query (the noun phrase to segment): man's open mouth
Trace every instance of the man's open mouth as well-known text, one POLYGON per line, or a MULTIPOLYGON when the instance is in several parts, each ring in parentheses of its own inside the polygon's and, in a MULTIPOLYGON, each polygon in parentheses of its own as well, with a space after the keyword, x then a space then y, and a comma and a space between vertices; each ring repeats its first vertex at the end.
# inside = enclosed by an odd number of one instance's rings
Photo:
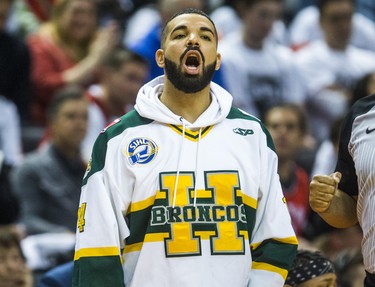
POLYGON ((183 59, 183 64, 186 73, 191 75, 195 75, 199 73, 202 60, 202 59, 199 52, 197 51, 191 51, 187 52, 183 59))

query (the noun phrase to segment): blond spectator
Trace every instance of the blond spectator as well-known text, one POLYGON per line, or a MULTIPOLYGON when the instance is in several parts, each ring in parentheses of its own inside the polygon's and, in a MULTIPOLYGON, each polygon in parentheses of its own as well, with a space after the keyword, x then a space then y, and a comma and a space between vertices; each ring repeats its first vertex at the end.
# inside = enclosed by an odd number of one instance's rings
POLYGON ((42 25, 37 31, 28 38, 28 44, 31 50, 32 62, 32 81, 35 97, 31 104, 31 113, 33 121, 40 124, 46 124, 46 109, 56 90, 67 84, 72 84, 87 85, 95 81, 95 73, 97 68, 111 52, 118 42, 118 28, 116 24, 111 22, 105 28, 99 28, 97 13, 98 13, 95 1, 85 0, 58 0, 53 8, 52 13, 51 20, 42 25))

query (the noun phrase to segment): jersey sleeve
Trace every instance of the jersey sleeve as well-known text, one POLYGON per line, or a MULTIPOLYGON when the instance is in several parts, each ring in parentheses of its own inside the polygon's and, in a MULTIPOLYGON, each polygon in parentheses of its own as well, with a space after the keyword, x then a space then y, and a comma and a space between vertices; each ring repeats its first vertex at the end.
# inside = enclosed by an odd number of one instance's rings
POLYGON ((264 148, 261 149, 261 167, 262 171, 261 180, 262 184, 259 193, 256 215, 256 220, 253 233, 251 237, 252 266, 250 287, 267 286, 283 286, 289 270, 291 267, 296 255, 298 243, 292 226, 290 217, 277 172, 277 156, 273 149, 273 144, 270 136, 265 129, 268 144, 263 143, 264 148))
POLYGON ((89 162, 82 186, 77 225, 75 253, 74 260, 73 287, 100 287, 104 286, 119 287, 124 287, 124 278, 122 264, 122 251, 124 247, 124 239, 130 234, 123 215, 123 211, 124 207, 117 188, 116 181, 113 177, 113 164, 108 164, 111 160, 107 153, 107 142, 105 134, 100 134, 94 146, 91 162, 89 162))

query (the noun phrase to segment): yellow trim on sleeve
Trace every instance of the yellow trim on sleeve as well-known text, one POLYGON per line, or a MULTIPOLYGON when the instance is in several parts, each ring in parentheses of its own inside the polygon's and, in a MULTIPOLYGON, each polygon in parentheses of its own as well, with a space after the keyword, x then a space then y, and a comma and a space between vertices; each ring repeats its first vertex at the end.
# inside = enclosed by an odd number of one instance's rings
MULTIPOLYGON (((298 241, 296 237, 294 236, 290 237, 282 238, 272 238, 272 240, 287 244, 298 245, 298 241)), ((251 245, 252 249, 255 249, 259 247, 262 243, 263 242, 260 242, 256 243, 252 243, 251 245)))
POLYGON ((138 211, 143 210, 153 205, 155 200, 155 196, 152 196, 144 200, 137 202, 133 202, 128 210, 128 212, 126 213, 134 212, 138 211))
POLYGON ((96 247, 94 248, 82 248, 76 251, 74 255, 74 259, 75 261, 78 260, 83 257, 92 257, 111 256, 120 256, 120 253, 117 247, 96 247))
POLYGON ((273 272, 278 274, 281 275, 285 281, 288 274, 288 271, 284 269, 277 267, 273 265, 262 262, 254 262, 253 260, 252 265, 252 267, 253 269, 262 270, 273 272))
POLYGON ((142 249, 143 243, 144 242, 138 242, 140 243, 136 243, 128 245, 125 246, 124 253, 134 252, 136 251, 140 251, 142 249))
POLYGON ((128 245, 125 246, 124 253, 139 251, 141 250, 144 243, 147 242, 160 242, 164 241, 164 239, 169 237, 169 233, 163 232, 165 233, 149 233, 145 235, 144 242, 141 242, 128 245))
POLYGON ((298 241, 297 237, 293 236, 292 237, 280 238, 274 238, 275 241, 277 241, 288 244, 298 245, 298 241))

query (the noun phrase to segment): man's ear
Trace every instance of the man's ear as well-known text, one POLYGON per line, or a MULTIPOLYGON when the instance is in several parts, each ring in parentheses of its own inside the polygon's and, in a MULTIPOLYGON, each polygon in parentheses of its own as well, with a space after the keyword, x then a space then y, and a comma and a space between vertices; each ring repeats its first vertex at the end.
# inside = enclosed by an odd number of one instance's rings
POLYGON ((155 54, 155 59, 157 64, 160 68, 164 68, 165 63, 164 50, 160 49, 158 49, 155 54))
POLYGON ((221 54, 219 53, 217 53, 217 57, 215 69, 216 71, 219 70, 219 69, 221 65, 221 54))

